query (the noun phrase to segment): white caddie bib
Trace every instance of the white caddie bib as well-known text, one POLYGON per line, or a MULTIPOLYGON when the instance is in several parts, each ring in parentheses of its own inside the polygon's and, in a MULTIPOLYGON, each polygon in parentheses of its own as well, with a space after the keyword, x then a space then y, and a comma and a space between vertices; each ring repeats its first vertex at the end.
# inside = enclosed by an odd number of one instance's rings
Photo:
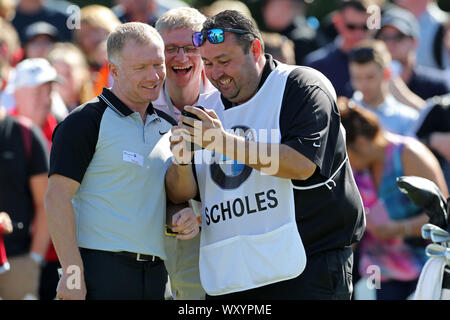
MULTIPOLYGON (((295 210, 293 188, 291 180, 265 175, 259 171, 230 160, 224 163, 223 156, 207 150, 200 150, 195 153, 195 162, 198 182, 202 203, 202 226, 200 252, 200 278, 205 291, 210 295, 221 295, 250 289, 297 277, 303 272, 306 264, 306 256, 295 218, 295 210)), ((218 115, 225 129, 233 129, 235 134, 242 135, 249 139, 262 142, 279 144, 281 139, 279 120, 284 90, 288 76, 295 67, 281 64, 270 73, 263 85, 253 98, 244 104, 225 110, 219 93, 210 94, 205 99, 205 108, 214 110, 218 115)))

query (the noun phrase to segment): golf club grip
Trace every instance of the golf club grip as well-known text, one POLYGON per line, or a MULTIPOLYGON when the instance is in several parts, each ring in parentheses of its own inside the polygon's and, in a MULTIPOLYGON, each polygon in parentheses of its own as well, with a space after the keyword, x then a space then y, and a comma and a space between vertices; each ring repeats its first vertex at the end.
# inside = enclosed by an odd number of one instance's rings
POLYGON ((445 267, 444 270, 442 286, 443 289, 450 289, 450 271, 449 267, 445 267))

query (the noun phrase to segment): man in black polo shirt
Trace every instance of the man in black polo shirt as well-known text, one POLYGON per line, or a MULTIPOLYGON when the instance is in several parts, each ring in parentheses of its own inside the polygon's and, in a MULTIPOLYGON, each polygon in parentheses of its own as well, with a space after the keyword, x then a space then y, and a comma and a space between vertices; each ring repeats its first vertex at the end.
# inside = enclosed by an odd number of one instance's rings
POLYGON ((200 275, 208 298, 253 299, 347 299, 351 298, 352 244, 361 239, 365 224, 362 204, 347 157, 344 134, 335 101, 336 97, 330 82, 320 73, 310 68, 284 65, 265 55, 260 34, 251 21, 236 11, 226 10, 207 20, 203 25, 202 32, 193 35, 194 44, 199 46, 208 79, 221 92, 209 94, 205 99, 206 111, 190 107, 184 108, 201 119, 201 124, 188 117, 182 117, 178 128, 173 129, 172 149, 177 162, 172 164, 166 175, 166 188, 168 196, 172 201, 178 202, 195 197, 202 201, 202 226, 200 256, 200 275), (190 165, 183 140, 196 141, 205 149, 194 153, 194 165, 190 165), (221 162, 222 157, 232 161, 221 162))
POLYGON ((0 212, 4 211, 10 215, 14 228, 12 233, 3 235, 7 256, 12 270, 0 275, 0 298, 7 300, 18 300, 26 298, 38 298, 38 290, 40 267, 49 243, 49 237, 44 205, 44 196, 47 185, 48 159, 45 139, 37 126, 32 125, 30 120, 21 119, 21 122, 7 115, 5 110, 0 106, 0 212))

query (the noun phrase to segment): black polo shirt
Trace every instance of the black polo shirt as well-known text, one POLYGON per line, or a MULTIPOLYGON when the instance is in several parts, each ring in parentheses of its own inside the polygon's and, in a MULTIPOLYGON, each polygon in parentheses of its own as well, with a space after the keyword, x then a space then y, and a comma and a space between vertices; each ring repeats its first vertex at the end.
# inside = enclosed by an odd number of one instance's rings
POLYGON ((171 162, 171 156, 168 132, 175 123, 171 118, 161 111, 154 109, 151 103, 147 106, 145 122, 138 112, 133 111, 110 90, 105 88, 101 95, 76 109, 61 122, 54 131, 50 162, 50 176, 56 173, 81 183, 72 200, 76 224, 78 245, 83 248, 115 252, 125 251, 158 256, 163 259, 167 258, 163 246, 166 200, 164 184, 165 172, 171 162))
MULTIPOLYGON (((340 115, 332 93, 309 67, 298 67, 292 71, 288 77, 284 90, 280 116, 281 143, 291 147, 315 163, 317 168, 314 174, 308 179, 304 181, 296 180, 292 181, 295 186, 305 187, 314 185, 324 182, 336 172, 346 157, 346 147, 343 135, 340 132, 340 115), (320 140, 320 147, 316 146, 320 140)), ((333 178, 331 189, 326 186, 305 190, 294 190, 296 217, 298 228, 308 257, 319 252, 346 247, 360 240, 365 229, 364 211, 360 195, 353 177, 349 161, 344 165, 333 178)), ((267 61, 258 87, 258 91, 270 73, 275 69, 279 62, 273 60, 271 56, 266 54, 267 61)), ((221 96, 222 102, 226 109, 234 107, 231 102, 221 96)))
POLYGON ((34 205, 29 183, 32 176, 48 172, 48 151, 46 141, 39 129, 35 126, 29 128, 25 128, 28 132, 31 144, 30 150, 28 156, 26 149, 21 127, 22 125, 14 118, 8 116, 0 121, 0 211, 4 211, 9 214, 14 224, 14 230, 12 234, 4 235, 5 246, 8 256, 12 256, 26 253, 30 250, 31 240, 30 228, 34 215, 34 205))

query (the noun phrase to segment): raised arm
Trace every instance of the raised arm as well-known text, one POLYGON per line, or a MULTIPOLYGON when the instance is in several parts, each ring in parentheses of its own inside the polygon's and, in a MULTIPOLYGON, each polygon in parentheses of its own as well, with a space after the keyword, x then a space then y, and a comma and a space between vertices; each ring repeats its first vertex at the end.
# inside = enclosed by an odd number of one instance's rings
POLYGON ((201 133, 198 133, 200 128, 195 126, 193 118, 181 117, 182 121, 192 127, 181 125, 181 128, 188 131, 194 138, 194 142, 202 134, 202 146, 207 149, 213 150, 222 154, 230 159, 234 159, 263 173, 278 177, 299 180, 306 180, 314 173, 316 166, 313 162, 294 149, 287 145, 276 143, 267 143, 247 140, 244 138, 225 131, 223 128, 219 118, 213 110, 202 110, 185 107, 191 112, 196 114, 202 121, 201 133))

